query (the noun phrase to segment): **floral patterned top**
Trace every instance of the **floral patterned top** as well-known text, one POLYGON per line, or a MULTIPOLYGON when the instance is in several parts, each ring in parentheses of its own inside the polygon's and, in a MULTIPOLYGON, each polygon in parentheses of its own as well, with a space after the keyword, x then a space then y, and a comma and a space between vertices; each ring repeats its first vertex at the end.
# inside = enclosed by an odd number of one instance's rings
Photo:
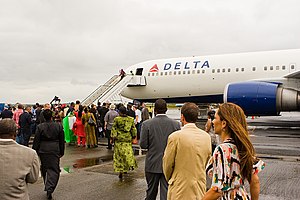
MULTIPOLYGON (((251 200, 245 189, 244 184, 244 180, 241 174, 240 163, 237 146, 234 143, 233 139, 230 138, 226 140, 225 139, 224 143, 217 146, 214 152, 207 165, 206 170, 207 174, 212 178, 212 187, 217 186, 223 193, 221 200, 227 200, 232 199, 231 194, 234 199, 251 200)), ((253 174, 259 173, 265 166, 264 161, 259 160, 253 164, 253 174)))

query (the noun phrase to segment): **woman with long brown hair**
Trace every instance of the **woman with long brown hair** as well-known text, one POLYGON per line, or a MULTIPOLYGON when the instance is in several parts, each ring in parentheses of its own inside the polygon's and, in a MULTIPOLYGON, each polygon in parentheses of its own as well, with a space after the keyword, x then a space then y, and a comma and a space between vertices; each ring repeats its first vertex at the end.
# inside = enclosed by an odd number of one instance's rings
POLYGON ((259 195, 260 189, 259 179, 257 174, 264 168, 264 163, 260 160, 256 158, 255 151, 249 137, 245 115, 242 109, 238 106, 232 103, 225 103, 220 105, 213 121, 215 129, 215 133, 219 135, 223 143, 216 147, 212 157, 209 162, 206 170, 208 175, 212 177, 212 187, 205 195, 203 199, 217 199, 220 197, 225 200, 230 199, 243 199, 250 200, 249 194, 247 194, 244 184, 246 180, 250 183, 250 194, 252 200, 257 200, 259 195))

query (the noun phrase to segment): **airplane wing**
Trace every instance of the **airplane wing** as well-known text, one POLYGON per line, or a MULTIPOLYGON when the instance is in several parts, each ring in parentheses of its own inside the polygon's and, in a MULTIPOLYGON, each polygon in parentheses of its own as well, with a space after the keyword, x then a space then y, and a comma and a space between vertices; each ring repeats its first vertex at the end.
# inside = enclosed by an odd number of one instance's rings
POLYGON ((300 79, 300 71, 297 71, 295 72, 287 75, 283 78, 291 78, 300 79))

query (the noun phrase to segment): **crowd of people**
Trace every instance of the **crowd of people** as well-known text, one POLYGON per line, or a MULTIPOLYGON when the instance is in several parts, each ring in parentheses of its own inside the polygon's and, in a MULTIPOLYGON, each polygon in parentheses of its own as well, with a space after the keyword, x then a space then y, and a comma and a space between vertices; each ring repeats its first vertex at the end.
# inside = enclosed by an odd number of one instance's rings
MULTIPOLYGON (((38 103, 32 107, 18 104, 16 110, 6 105, 0 116, 0 145, 2 158, 0 165, 4 166, 4 163, 14 163, 10 157, 17 151, 23 150, 18 156, 27 155, 30 160, 19 159, 29 168, 28 173, 22 174, 24 178, 19 180, 29 183, 34 183, 37 179, 37 170, 40 166, 46 193, 48 199, 52 199, 52 195, 58 183, 60 170, 59 166, 60 158, 64 155, 65 143, 83 148, 97 148, 99 139, 107 137, 107 149, 113 152, 113 167, 121 180, 128 171, 137 169, 137 162, 133 153, 132 144, 137 142, 142 149, 147 149, 145 164, 145 174, 147 185, 146 200, 155 200, 160 186, 160 199, 220 199, 258 199, 260 189, 258 174, 264 167, 264 162, 257 158, 247 130, 247 126, 243 110, 237 105, 230 103, 221 104, 216 111, 208 111, 208 120, 204 130, 197 127, 195 123, 198 119, 199 109, 195 103, 185 103, 181 109, 181 124, 167 116, 167 104, 165 100, 159 99, 154 103, 154 116, 145 104, 133 104, 129 103, 125 106, 121 104, 98 103, 89 107, 81 105, 79 100, 67 106, 58 104, 54 105, 47 103, 42 107, 38 103), (206 175, 212 178, 212 187, 206 192, 206 175), (29 148, 29 139, 33 133, 35 134, 32 147, 35 151, 29 148), (245 186, 247 180, 250 185, 250 194, 246 193, 245 186)), ((15 199, 21 197, 28 200, 28 188, 19 186, 25 183, 16 182, 13 176, 7 186, 0 187, 0 196, 6 199, 15 199)), ((4 172, 0 170, 2 182, 4 172)))
MULTIPOLYGON (((75 103, 71 101, 70 105, 62 104, 55 104, 53 105, 48 103, 41 105, 38 103, 32 106, 28 105, 24 106, 18 102, 15 106, 5 105, 3 110, 0 114, 0 119, 12 119, 15 121, 18 131, 16 141, 20 144, 27 146, 31 137, 35 132, 37 126, 45 121, 43 114, 43 111, 49 109, 52 111, 52 120, 55 122, 61 123, 64 129, 65 139, 66 143, 71 145, 73 144, 82 147, 90 148, 97 147, 99 138, 103 138, 106 137, 108 142, 108 149, 112 149, 112 146, 110 142, 110 136, 114 120, 119 114, 118 112, 119 108, 122 104, 117 105, 109 103, 104 103, 102 104, 99 101, 97 106, 93 104, 91 106, 85 107, 81 105, 79 99, 75 103)), ((137 137, 139 140, 140 136, 141 122, 150 118, 150 112, 144 103, 134 105, 128 102, 126 111, 128 116, 134 117, 134 122, 137 129, 137 137)))

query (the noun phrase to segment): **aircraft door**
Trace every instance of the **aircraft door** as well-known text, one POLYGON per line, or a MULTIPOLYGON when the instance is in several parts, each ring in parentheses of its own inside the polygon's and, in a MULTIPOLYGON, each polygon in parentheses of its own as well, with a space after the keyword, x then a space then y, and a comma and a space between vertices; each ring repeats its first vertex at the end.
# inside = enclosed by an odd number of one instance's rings
POLYGON ((146 86, 146 78, 147 77, 143 76, 143 68, 137 68, 135 74, 135 75, 132 79, 130 83, 127 85, 130 85, 130 87, 137 86, 146 86))
POLYGON ((136 74, 134 75, 138 75, 141 76, 143 72, 143 68, 137 68, 136 70, 136 74))

